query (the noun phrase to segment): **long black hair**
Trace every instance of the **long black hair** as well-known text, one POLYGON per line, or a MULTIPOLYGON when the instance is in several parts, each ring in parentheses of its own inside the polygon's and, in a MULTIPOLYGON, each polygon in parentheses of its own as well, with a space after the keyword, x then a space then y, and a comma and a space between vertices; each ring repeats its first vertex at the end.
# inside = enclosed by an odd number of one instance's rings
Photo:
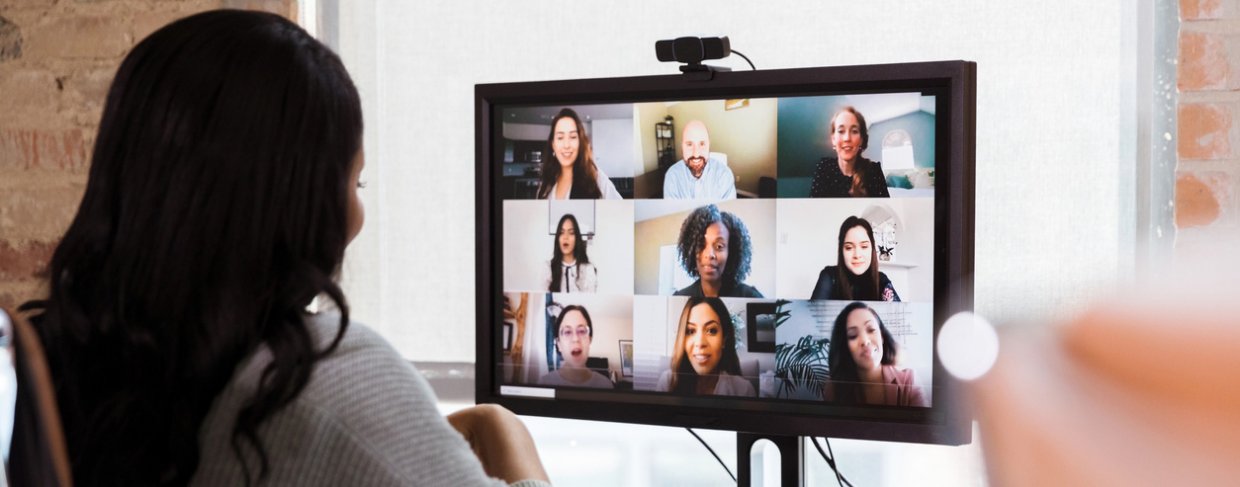
POLYGON ((719 323, 723 331, 722 355, 714 373, 724 372, 737 377, 741 377, 740 363, 736 348, 736 330, 729 311, 723 301, 716 297, 690 297, 682 311, 670 364, 672 372, 669 382, 669 391, 684 394, 695 394, 698 376, 685 353, 686 330, 691 310, 701 304, 707 304, 719 318, 719 323))
POLYGON ((543 199, 555 198, 552 192, 560 174, 561 167, 555 155, 554 139, 555 135, 555 125, 562 119, 569 118, 574 122, 578 135, 579 147, 572 168, 573 183, 568 199, 597 199, 602 197, 602 191, 597 182, 598 169, 593 157, 591 143, 580 117, 572 108, 562 108, 553 119, 548 137, 547 156, 543 158, 538 198, 543 199))
POLYGON ((243 448, 253 448, 260 458, 259 479, 266 475, 268 460, 256 428, 301 393, 316 362, 334 350, 348 326, 348 305, 334 280, 346 248, 350 170, 361 143, 362 122, 359 96, 339 58, 288 19, 265 13, 225 10, 196 14, 169 24, 140 42, 123 61, 108 94, 83 201, 50 262, 50 295, 46 300, 26 302, 47 351, 75 479, 84 484, 148 485, 185 484, 192 478, 199 460, 199 429, 211 405, 241 361, 265 344, 273 355, 255 393, 240 412, 232 432, 232 448, 249 475, 255 471, 244 463, 243 448), (303 319, 309 302, 323 293, 340 309, 339 329, 329 347, 317 351, 303 319))
POLYGON ((562 216, 556 227, 556 237, 553 243, 553 256, 550 262, 551 280, 549 292, 560 292, 563 278, 563 254, 560 249, 559 238, 563 230, 564 221, 571 221, 575 234, 575 240, 573 256, 578 265, 585 263, 589 262, 584 239, 578 223, 574 215, 570 213, 562 216))
POLYGON ((855 216, 848 216, 841 225, 837 241, 837 259, 835 287, 831 294, 830 299, 879 301, 883 300, 880 288, 880 277, 878 253, 871 224, 866 219, 855 216), (844 243, 847 232, 856 227, 862 228, 870 241, 870 266, 862 275, 855 275, 847 268, 847 264, 844 254, 844 243))
POLYGON ((832 330, 828 353, 828 361, 831 381, 828 386, 832 389, 834 400, 848 404, 860 404, 864 402, 859 372, 855 361, 849 348, 847 333, 847 317, 854 311, 862 309, 872 314, 879 327, 883 342, 883 354, 880 362, 883 366, 895 364, 898 352, 894 337, 885 326, 880 316, 874 309, 861 302, 853 302, 846 306, 837 317, 832 330))

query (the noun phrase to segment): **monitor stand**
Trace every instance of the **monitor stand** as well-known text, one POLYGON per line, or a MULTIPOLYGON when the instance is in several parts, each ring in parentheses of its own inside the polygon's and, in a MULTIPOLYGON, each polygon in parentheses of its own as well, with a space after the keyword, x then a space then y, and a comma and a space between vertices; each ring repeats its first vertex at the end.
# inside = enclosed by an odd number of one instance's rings
POLYGON ((737 432, 737 487, 749 487, 753 486, 774 487, 761 484, 769 474, 764 467, 767 463, 764 448, 753 451, 754 444, 759 440, 769 440, 775 445, 779 453, 778 473, 779 485, 783 487, 800 487, 805 485, 804 444, 802 437, 783 435, 768 435, 737 432))

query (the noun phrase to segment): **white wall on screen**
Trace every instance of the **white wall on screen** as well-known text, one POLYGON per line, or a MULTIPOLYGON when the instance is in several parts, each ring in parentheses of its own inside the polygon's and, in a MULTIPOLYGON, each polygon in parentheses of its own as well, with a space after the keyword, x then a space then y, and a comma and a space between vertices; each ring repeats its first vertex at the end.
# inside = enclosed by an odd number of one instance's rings
POLYGON ((592 127, 591 138, 596 163, 606 175, 613 178, 620 177, 633 177, 640 162, 634 152, 633 142, 634 138, 634 128, 632 119, 596 119, 591 122, 592 127))

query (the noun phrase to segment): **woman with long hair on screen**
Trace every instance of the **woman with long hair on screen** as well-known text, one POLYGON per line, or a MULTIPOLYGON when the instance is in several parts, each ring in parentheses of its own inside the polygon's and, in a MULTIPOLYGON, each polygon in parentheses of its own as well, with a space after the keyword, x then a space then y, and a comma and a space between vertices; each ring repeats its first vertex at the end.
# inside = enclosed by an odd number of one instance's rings
POLYGON ((553 255, 547 266, 548 273, 544 277, 546 289, 552 293, 595 292, 597 288, 597 269, 589 260, 586 250, 586 244, 575 216, 571 214, 566 214, 559 219, 555 241, 553 245, 553 255))
POLYGON ((714 204, 696 208, 683 222, 677 245, 680 263, 689 276, 698 278, 694 283, 673 293, 682 296, 729 297, 764 297, 757 289, 743 282, 749 272, 752 255, 752 245, 747 228, 740 218, 731 213, 720 211, 714 204))
POLYGON ((889 197, 889 192, 880 163, 863 157, 861 153, 868 148, 869 133, 864 116, 853 106, 844 106, 833 114, 829 126, 829 139, 837 157, 824 157, 818 162, 811 185, 811 197, 889 197))
POLYGON ((606 377, 586 367, 593 335, 594 326, 587 309, 579 305, 565 306, 555 321, 554 329, 556 334, 554 340, 557 355, 563 362, 560 367, 543 375, 539 380, 539 385, 597 388, 614 388, 614 384, 606 377))
POLYGON ((830 380, 824 389, 824 400, 848 404, 860 404, 928 407, 920 386, 916 384, 913 370, 896 366, 898 350, 893 337, 876 311, 863 302, 853 302, 846 306, 835 320, 828 352, 830 380))
POLYGON ((108 93, 83 201, 50 260, 49 297, 25 304, 47 355, 74 478, 86 485, 502 485, 504 481, 543 486, 547 478, 528 433, 512 413, 497 407, 471 408, 445 419, 427 382, 377 333, 349 319, 348 301, 335 281, 348 244, 361 229, 364 216, 357 192, 362 166, 362 116, 359 95, 339 58, 294 23, 268 13, 222 10, 189 16, 153 32, 126 56, 108 93), (306 310, 317 296, 339 311, 312 313, 306 310))
POLYGON ((543 157, 538 198, 559 200, 570 199, 621 199, 621 196, 611 181, 595 163, 589 136, 586 133, 584 125, 576 112, 569 108, 564 108, 552 119, 552 128, 548 138, 548 149, 553 157, 543 157))
POLYGON ((880 271, 877 248, 874 244, 873 229, 866 219, 851 215, 841 224, 837 242, 837 265, 824 267, 820 274, 810 299, 826 300, 901 301, 889 277, 880 271))
POLYGON ((735 327, 730 314, 720 298, 690 297, 681 314, 669 369, 662 373, 656 386, 657 391, 694 395, 757 396, 752 383, 742 377, 739 358, 736 351, 735 327))

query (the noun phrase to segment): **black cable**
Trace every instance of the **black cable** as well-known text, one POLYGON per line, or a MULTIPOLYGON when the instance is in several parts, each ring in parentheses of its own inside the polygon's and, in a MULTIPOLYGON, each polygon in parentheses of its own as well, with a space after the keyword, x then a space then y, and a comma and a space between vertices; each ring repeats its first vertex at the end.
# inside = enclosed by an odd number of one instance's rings
POLYGON ((684 428, 697 439, 716 459, 725 470, 734 482, 737 480, 735 476, 722 460, 710 446, 695 432, 690 428, 684 428))
MULTIPOLYGON (((811 441, 824 460, 836 475, 838 484, 842 487, 845 485, 853 487, 853 485, 838 469, 834 457, 833 450, 828 457, 828 455, 819 444, 816 437, 810 437, 811 441)), ((832 449, 829 443, 829 439, 824 437, 828 450, 832 449)))
POLYGON ((751 67, 751 69, 756 71, 756 68, 750 59, 742 53, 738 51, 734 50, 731 50, 731 53, 734 54, 741 56, 751 67))

